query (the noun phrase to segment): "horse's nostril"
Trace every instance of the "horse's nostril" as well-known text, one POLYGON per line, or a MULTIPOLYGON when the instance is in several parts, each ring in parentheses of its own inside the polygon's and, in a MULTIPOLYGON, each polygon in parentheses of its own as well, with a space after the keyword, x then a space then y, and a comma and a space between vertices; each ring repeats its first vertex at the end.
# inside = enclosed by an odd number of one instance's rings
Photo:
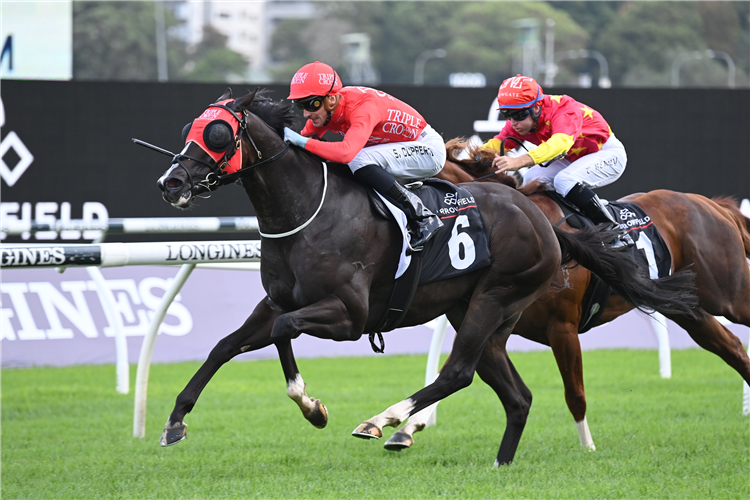
POLYGON ((171 178, 166 181, 166 187, 170 189, 174 189, 178 188, 182 186, 182 182, 178 179, 174 178, 171 178))

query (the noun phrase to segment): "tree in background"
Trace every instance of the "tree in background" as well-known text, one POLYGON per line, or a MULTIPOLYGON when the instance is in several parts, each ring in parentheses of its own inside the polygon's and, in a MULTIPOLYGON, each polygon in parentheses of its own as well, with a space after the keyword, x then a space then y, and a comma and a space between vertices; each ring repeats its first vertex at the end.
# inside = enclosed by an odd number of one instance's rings
MULTIPOLYGON (((343 64, 340 39, 344 35, 354 33, 366 33, 370 38, 372 63, 377 69, 382 83, 399 84, 413 84, 414 61, 423 50, 443 48, 450 42, 449 27, 455 20, 455 10, 462 6, 456 2, 369 2, 321 2, 316 4, 317 15, 315 20, 286 19, 279 23, 272 37, 270 51, 274 67, 271 71, 276 81, 288 82, 297 69, 310 61, 321 60, 335 67, 345 81, 349 78, 343 64)), ((436 63, 425 70, 429 80, 433 82, 433 72, 440 72, 440 82, 447 82, 447 72, 445 63, 436 63), (442 70, 434 69, 438 65, 443 65, 442 70)))
MULTIPOLYGON (((488 85, 493 86, 499 85, 503 80, 521 70, 513 63, 520 60, 521 54, 516 41, 519 31, 516 25, 517 21, 532 19, 538 23, 540 47, 540 63, 544 63, 545 53, 545 36, 547 19, 554 19, 554 53, 565 51, 587 46, 588 34, 571 16, 555 10, 550 4, 543 2, 512 3, 508 2, 470 2, 463 5, 449 29, 450 43, 446 48, 453 67, 467 68, 459 71, 480 72, 486 75, 488 85)), ((556 81, 568 81, 572 79, 571 65, 560 66, 556 81)), ((544 81, 541 74, 530 76, 538 76, 540 83, 544 81)))
POLYGON ((513 72, 514 45, 518 30, 513 23, 519 19, 535 19, 539 23, 543 50, 546 18, 555 17, 555 37, 558 50, 578 48, 586 44, 588 35, 571 17, 544 2, 354 2, 346 4, 335 2, 318 4, 319 16, 315 21, 285 20, 280 23, 272 39, 272 56, 278 64, 273 74, 277 80, 287 81, 301 65, 316 59, 323 60, 343 70, 339 40, 342 34, 361 32, 370 35, 372 61, 384 84, 413 84, 415 61, 423 51, 441 48, 447 50, 447 56, 439 60, 431 60, 424 68, 425 81, 446 85, 452 72, 482 72, 490 85, 498 84, 513 72))
MULTIPOLYGON (((157 81, 157 70, 155 7, 154 2, 110 2, 106 1, 88 2, 73 2, 73 78, 77 80, 110 80, 157 81)), ((184 42, 175 37, 167 36, 167 61, 169 80, 176 81, 224 82, 244 76, 247 70, 247 65, 242 56, 226 47, 227 38, 208 26, 204 31, 203 41, 195 47, 187 47, 184 42)), ((179 24, 169 9, 164 9, 166 32, 179 24)))
MULTIPOLYGON (((151 2, 73 2, 73 79, 108 80, 157 80, 157 65, 154 6, 151 2)), ((170 16, 166 16, 167 26, 172 25, 174 21, 170 16)))
MULTIPOLYGON (((671 86, 672 64, 681 52, 704 51, 708 49, 727 51, 742 71, 747 71, 747 50, 743 59, 741 52, 743 32, 740 17, 733 2, 635 2, 622 4, 616 18, 600 33, 595 43, 608 59, 613 81, 630 86, 671 86)), ((706 58, 702 60, 692 60, 681 67, 680 79, 681 85, 698 86, 727 86, 727 65, 722 61, 706 58)))
MULTIPOLYGON (((273 65, 268 69, 274 81, 287 83, 297 68, 315 59, 328 62, 338 69, 346 83, 353 83, 342 60, 341 35, 366 32, 371 42, 371 62, 382 84, 412 85, 416 60, 423 51, 441 48, 447 51, 446 58, 430 60, 424 67, 424 82, 446 85, 452 72, 481 72, 491 87, 518 70, 517 20, 534 18, 539 25, 542 54, 546 19, 554 19, 555 52, 584 49, 601 52, 609 64, 609 76, 614 86, 653 87, 671 86, 671 72, 676 57, 683 52, 714 50, 728 53, 736 65, 736 86, 748 87, 750 69, 750 2, 682 1, 633 2, 629 1, 504 2, 454 1, 363 1, 359 2, 314 2, 318 14, 315 19, 289 19, 279 22, 272 35, 269 53, 273 65)), ((157 67, 154 2, 77 1, 73 3, 73 75, 75 79, 156 81, 157 67)), ((201 44, 189 48, 177 37, 167 36, 168 80, 177 81, 228 82, 247 80, 248 62, 226 46, 226 37, 207 25, 201 44)), ((724 60, 705 58, 683 62, 678 77, 681 86, 727 86, 728 74, 724 60)), ((592 59, 562 60, 554 81, 557 86, 575 85, 578 73, 598 74, 598 63, 592 59)), ((170 9, 164 9, 167 34, 179 26, 170 9)))
MULTIPOLYGON (((353 24, 346 20, 327 17, 327 10, 332 6, 322 3, 319 7, 319 18, 313 19, 288 19, 279 23, 272 35, 269 56, 274 65, 269 72, 273 76, 274 81, 288 83, 296 71, 304 65, 315 60, 320 60, 336 66, 336 62, 340 60, 340 36, 355 31, 353 24)), ((346 8, 346 3, 337 6, 346 8)))
POLYGON ((175 80, 201 82, 231 82, 244 81, 248 65, 241 54, 231 51, 226 47, 227 37, 220 33, 211 26, 206 25, 203 29, 203 36, 201 42, 195 47, 188 51, 187 61, 175 80))
POLYGON ((620 6, 627 2, 617 1, 578 1, 550 2, 550 5, 557 10, 565 12, 581 26, 593 39, 597 38, 600 33, 606 29, 607 25, 617 17, 620 6))
MULTIPOLYGON (((449 29, 452 22, 456 22, 456 10, 461 8, 461 4, 454 2, 355 2, 349 4, 347 9, 335 8, 326 15, 336 16, 355 27, 353 31, 370 34, 371 42, 372 61, 379 74, 382 83, 391 84, 414 84, 414 62, 422 51, 442 48, 448 50, 450 39, 449 29)), ((447 77, 451 64, 450 53, 444 60, 436 59, 425 65, 425 80, 447 85, 447 77)))

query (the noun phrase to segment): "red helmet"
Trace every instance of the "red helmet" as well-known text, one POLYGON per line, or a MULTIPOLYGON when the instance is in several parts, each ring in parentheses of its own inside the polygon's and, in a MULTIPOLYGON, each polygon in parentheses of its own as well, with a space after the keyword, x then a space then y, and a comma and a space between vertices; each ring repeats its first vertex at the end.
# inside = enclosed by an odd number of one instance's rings
POLYGON ((497 100, 500 108, 513 109, 523 109, 533 106, 542 99, 544 95, 541 86, 532 78, 519 75, 507 79, 502 82, 499 88, 497 100))
POLYGON ((334 69, 327 64, 316 61, 316 62, 308 64, 298 70, 291 81, 289 99, 297 100, 312 96, 324 96, 337 94, 343 86, 340 78, 334 69))

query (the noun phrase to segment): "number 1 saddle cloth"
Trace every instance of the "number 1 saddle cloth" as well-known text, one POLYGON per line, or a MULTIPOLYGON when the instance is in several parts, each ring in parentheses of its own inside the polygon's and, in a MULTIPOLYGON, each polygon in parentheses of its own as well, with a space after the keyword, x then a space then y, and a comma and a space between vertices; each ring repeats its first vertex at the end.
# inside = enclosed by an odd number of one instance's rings
MULTIPOLYGON (((629 252, 631 257, 635 260, 646 275, 653 279, 665 277, 671 275, 671 258, 668 248, 649 215, 639 206, 632 202, 616 201, 607 201, 607 208, 619 224, 620 229, 628 232, 636 245, 618 251, 629 252)), ((584 297, 583 308, 584 313, 579 324, 579 333, 583 333, 589 330, 604 311, 612 290, 594 274, 584 297)), ((579 228, 595 225, 575 207, 556 192, 549 191, 545 193, 559 205, 565 214, 565 219, 572 227, 579 228)))

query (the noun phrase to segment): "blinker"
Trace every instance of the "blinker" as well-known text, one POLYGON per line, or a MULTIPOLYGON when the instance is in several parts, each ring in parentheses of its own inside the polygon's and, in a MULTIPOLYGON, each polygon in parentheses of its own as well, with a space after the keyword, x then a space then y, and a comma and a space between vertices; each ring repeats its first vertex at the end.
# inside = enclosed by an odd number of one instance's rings
POLYGON ((232 144, 233 134, 232 128, 226 121, 219 119, 211 122, 204 128, 203 138, 205 145, 211 150, 218 153, 222 153, 228 150, 232 144))
POLYGON ((240 125, 237 115, 224 107, 233 100, 227 99, 210 106, 197 118, 193 121, 187 132, 185 143, 194 142, 210 156, 220 167, 224 173, 231 174, 241 169, 242 157, 239 145, 240 141, 233 141, 238 137, 240 125))
POLYGON ((183 142, 187 142, 187 138, 193 123, 192 121, 191 121, 184 126, 182 130, 182 138, 183 142))

